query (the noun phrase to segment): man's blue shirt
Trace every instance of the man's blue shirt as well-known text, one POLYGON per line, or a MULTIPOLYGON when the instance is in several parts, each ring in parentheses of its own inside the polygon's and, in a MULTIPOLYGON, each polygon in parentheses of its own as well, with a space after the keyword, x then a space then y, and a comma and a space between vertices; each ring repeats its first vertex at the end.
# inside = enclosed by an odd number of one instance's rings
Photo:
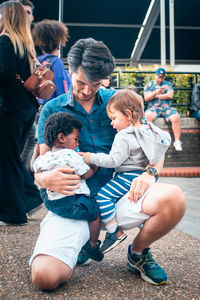
POLYGON ((79 143, 79 147, 80 151, 87 152, 93 152, 95 153, 100 152, 109 153, 116 132, 111 125, 111 121, 108 117, 106 111, 106 107, 107 103, 110 98, 115 92, 115 90, 103 89, 100 88, 98 92, 90 114, 73 98, 72 87, 69 92, 49 101, 42 109, 39 120, 38 125, 38 144, 44 143, 43 131, 44 131, 45 122, 50 115, 57 112, 68 112, 76 116, 82 123, 82 127, 80 133, 79 143))

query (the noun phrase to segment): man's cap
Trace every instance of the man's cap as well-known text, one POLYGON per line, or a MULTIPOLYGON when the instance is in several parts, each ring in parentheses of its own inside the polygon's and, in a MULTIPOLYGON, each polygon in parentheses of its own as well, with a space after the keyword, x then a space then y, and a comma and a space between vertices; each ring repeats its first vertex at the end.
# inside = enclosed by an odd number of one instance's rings
POLYGON ((162 68, 158 68, 155 73, 156 75, 165 77, 165 72, 166 74, 165 69, 162 68))

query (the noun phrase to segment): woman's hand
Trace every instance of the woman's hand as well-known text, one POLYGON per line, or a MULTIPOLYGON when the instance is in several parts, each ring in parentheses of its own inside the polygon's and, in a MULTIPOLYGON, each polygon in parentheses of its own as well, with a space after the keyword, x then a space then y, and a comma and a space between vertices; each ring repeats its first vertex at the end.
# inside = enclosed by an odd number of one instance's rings
POLYGON ((73 195, 75 194, 75 190, 79 188, 81 186, 77 185, 79 184, 81 179, 79 175, 74 174, 75 170, 71 168, 65 169, 67 168, 59 168, 46 172, 42 172, 35 174, 35 178, 36 184, 37 184, 43 188, 51 190, 68 196, 73 195))

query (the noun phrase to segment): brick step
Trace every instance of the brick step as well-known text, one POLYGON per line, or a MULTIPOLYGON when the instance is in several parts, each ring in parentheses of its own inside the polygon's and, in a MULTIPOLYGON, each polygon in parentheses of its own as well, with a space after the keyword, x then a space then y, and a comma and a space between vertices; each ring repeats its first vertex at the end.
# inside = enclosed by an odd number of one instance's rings
POLYGON ((170 127, 162 118, 158 118, 154 123, 157 126, 169 132, 172 138, 172 142, 165 156, 165 161, 164 168, 176 167, 180 168, 181 167, 196 167, 200 166, 200 122, 193 118, 181 118, 181 139, 182 143, 183 151, 175 151, 173 144, 173 136, 172 131, 170 127))
POLYGON ((183 146, 183 151, 168 150, 165 156, 165 162, 164 166, 167 167, 177 167, 192 166, 190 167, 200 166, 200 147, 199 147, 196 149, 193 148, 192 150, 188 151, 187 152, 183 146))
POLYGON ((164 168, 159 176, 162 177, 200 177, 200 167, 167 167, 165 168, 164 168))

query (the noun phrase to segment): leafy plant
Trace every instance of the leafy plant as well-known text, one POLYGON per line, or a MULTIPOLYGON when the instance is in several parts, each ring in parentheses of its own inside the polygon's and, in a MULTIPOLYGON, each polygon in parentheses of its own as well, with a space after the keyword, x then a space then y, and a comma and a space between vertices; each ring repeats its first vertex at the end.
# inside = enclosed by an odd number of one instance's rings
MULTIPOLYGON (((189 106, 192 89, 195 83, 195 74, 177 74, 172 72, 168 72, 166 76, 166 80, 171 82, 174 87, 174 97, 172 102, 177 109, 181 116, 187 116, 188 106, 189 106)), ((117 75, 118 77, 118 83, 120 84, 120 88, 124 88, 126 87, 133 88, 139 93, 143 96, 143 90, 145 85, 149 82, 154 79, 154 73, 143 72, 139 72, 136 68, 125 67, 124 69, 120 69, 118 75, 113 73, 113 78, 117 87, 117 75)), ((200 74, 197 74, 197 81, 200 82, 200 74)))

